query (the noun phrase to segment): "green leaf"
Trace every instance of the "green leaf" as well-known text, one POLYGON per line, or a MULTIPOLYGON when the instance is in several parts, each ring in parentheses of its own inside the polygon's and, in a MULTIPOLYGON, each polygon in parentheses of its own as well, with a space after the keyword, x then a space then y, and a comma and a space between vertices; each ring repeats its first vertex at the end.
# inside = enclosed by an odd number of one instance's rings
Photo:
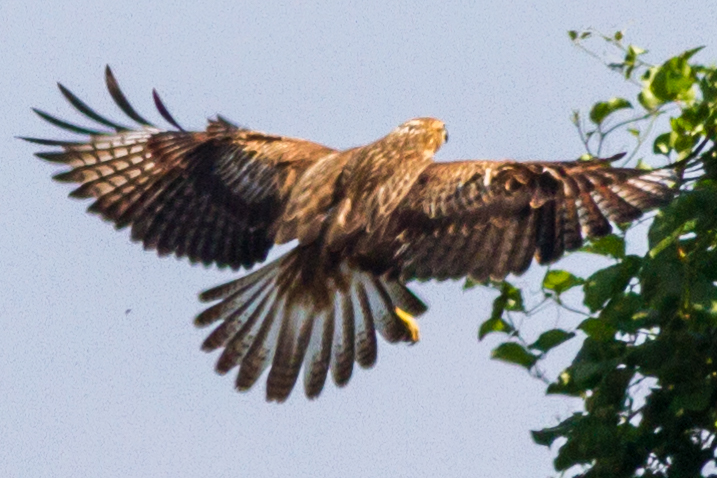
POLYGON ((577 40, 578 36, 579 35, 577 31, 573 30, 569 30, 571 31, 568 31, 569 38, 573 41, 577 40))
POLYGON ((690 191, 680 195, 666 208, 656 218, 649 230, 648 237, 650 249, 655 248, 665 239, 669 237, 668 245, 684 232, 700 232, 694 229, 698 221, 708 226, 708 230, 713 228, 709 225, 717 215, 717 187, 713 185, 705 189, 690 191))
POLYGON ((531 430, 531 437, 536 444, 544 446, 550 447, 555 440, 563 436, 561 432, 548 429, 544 429, 540 430, 531 430))
POLYGON ((572 378, 571 372, 570 370, 566 370, 561 373, 556 382, 551 383, 546 390, 546 394, 550 395, 557 394, 575 397, 580 397, 584 392, 575 382, 572 378))
POLYGON ((531 436, 535 443, 541 445, 549 447, 557 438, 568 436, 573 428, 583 419, 583 415, 580 413, 576 413, 556 426, 539 430, 535 430, 531 431, 531 436))
POLYGON ((663 133, 656 138, 653 144, 653 151, 655 154, 659 154, 667 156, 672 149, 671 140, 671 133, 663 133))
POLYGON ((707 384, 699 384, 698 390, 687 393, 680 394, 674 397, 670 407, 675 413, 682 409, 693 411, 700 411, 704 410, 710 406, 711 398, 713 392, 712 387, 707 384))
POLYGON ((606 360, 598 362, 581 362, 572 366, 572 379, 577 387, 583 390, 587 390, 592 389, 597 386, 608 371, 613 369, 613 364, 606 360))
POLYGON ((650 83, 650 89, 657 98, 663 101, 672 101, 679 100, 688 101, 694 98, 694 92, 692 88, 696 81, 695 75, 688 61, 690 55, 683 54, 672 58, 659 67, 654 74, 650 83))
POLYGON ((677 134, 674 140, 674 146, 675 150, 679 153, 679 159, 682 159, 689 155, 698 140, 697 136, 695 136, 688 134, 677 134))
POLYGON ((517 288, 507 281, 504 281, 500 283, 500 295, 494 300, 491 318, 500 318, 505 310, 512 311, 524 311, 524 305, 521 290, 517 288))
POLYGON ((641 48, 637 47, 633 45, 629 45, 623 63, 624 67, 624 77, 629 80, 634 70, 638 65, 638 57, 646 52, 646 51, 641 48))
POLYGON ((591 110, 589 117, 592 122, 599 125, 610 115, 616 111, 628 108, 633 108, 632 104, 625 99, 616 97, 604 102, 599 102, 595 104, 591 110))
POLYGON ((638 95, 638 101, 645 109, 649 111, 653 111, 662 104, 662 101, 656 97, 649 87, 645 87, 638 95))
POLYGON ((631 255, 625 257, 622 262, 598 271, 588 278, 584 285, 584 304, 593 312, 599 309, 610 299, 623 291, 630 281, 636 275, 640 268, 641 264, 641 258, 631 255))
POLYGON ((686 51, 681 55, 680 56, 686 60, 688 60, 693 56, 700 51, 706 47, 704 46, 700 46, 686 51))
MULTIPOLYGON (((642 325, 646 324, 654 314, 642 310, 644 306, 642 295, 633 292, 629 292, 614 298, 610 300, 606 306, 602 309, 599 316, 599 320, 602 324, 606 324, 613 331, 605 330, 609 337, 596 334, 592 335, 596 340, 612 338, 617 331, 629 333, 634 333, 642 325)), ((586 333, 590 334, 585 328, 586 333)))
POLYGON ((515 330, 502 318, 505 311, 511 311, 524 312, 524 305, 521 290, 517 288, 507 281, 500 282, 490 282, 485 284, 492 288, 500 290, 500 294, 493 302, 492 310, 490 318, 482 323, 479 330, 478 335, 480 341, 488 334, 494 332, 512 333, 515 330))
POLYGON ((588 318, 577 327, 584 332, 590 337, 598 341, 603 341, 613 339, 617 330, 606 321, 595 318, 588 318))
POLYGON ((507 281, 503 281, 501 291, 501 296, 505 298, 505 309, 511 311, 524 311, 524 304, 521 290, 517 288, 507 281))
MULTIPOLYGON (((665 314, 669 315, 674 313, 678 307, 685 291, 686 269, 679 257, 679 250, 674 244, 655 258, 646 260, 641 273, 641 297, 644 302, 645 306, 658 311, 660 315, 665 314)), ((649 322, 649 314, 644 318, 649 322)))
POLYGON ((483 322, 480 327, 478 337, 480 341, 487 335, 491 333, 497 332, 504 333, 511 333, 514 331, 513 327, 501 318, 492 318, 483 322))
POLYGON ((546 274, 543 281, 542 288, 554 291, 558 295, 559 295, 568 290, 584 283, 584 280, 564 270, 549 270, 546 274))
POLYGON ((612 423, 600 420, 592 416, 587 416, 570 429, 567 442, 559 449, 558 454, 554 461, 554 466, 557 471, 565 471, 576 465, 588 465, 597 460, 591 471, 599 471, 595 473, 588 472, 581 477, 620 477, 643 476, 639 474, 625 473, 614 473, 615 467, 623 465, 621 460, 618 465, 614 464, 625 448, 630 449, 623 439, 627 442, 612 423))
POLYGON ((629 45, 627 55, 632 59, 634 59, 643 54, 647 51, 643 49, 634 45, 629 45))
POLYGON ((482 285, 478 282, 476 282, 470 278, 466 278, 463 287, 464 290, 468 290, 473 288, 479 285, 482 285))
POLYGON ((492 352, 492 358, 519 365, 529 370, 538 360, 538 357, 528 351, 522 346, 514 342, 506 342, 495 348, 492 352))
POLYGON ((529 346, 532 349, 539 350, 544 353, 572 338, 575 336, 575 332, 568 332, 562 329, 555 328, 547 331, 541 334, 535 342, 529 346))
POLYGON ((589 244, 580 249, 581 251, 605 256, 609 256, 617 259, 621 259, 625 257, 625 239, 614 234, 611 234, 597 239, 592 239, 589 244))

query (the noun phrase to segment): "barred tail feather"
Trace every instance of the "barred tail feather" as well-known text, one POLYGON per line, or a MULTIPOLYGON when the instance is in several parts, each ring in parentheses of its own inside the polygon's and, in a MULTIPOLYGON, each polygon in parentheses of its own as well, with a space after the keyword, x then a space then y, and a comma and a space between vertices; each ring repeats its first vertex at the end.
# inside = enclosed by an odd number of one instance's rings
POLYGON ((352 374, 354 361, 364 368, 373 366, 377 356, 376 330, 387 342, 412 341, 410 331, 397 314, 397 308, 414 317, 426 311, 426 306, 403 283, 354 268, 345 262, 333 268, 323 267, 316 259, 316 251, 311 247, 299 247, 264 267, 239 279, 206 291, 199 296, 203 302, 221 300, 198 315, 194 323, 200 327, 221 322, 203 343, 202 350, 209 351, 224 348, 215 367, 221 375, 238 366, 236 386, 239 390, 249 390, 268 367, 266 400, 285 401, 295 386, 302 366, 305 394, 314 399, 322 392, 329 370, 337 386, 346 386, 352 374))

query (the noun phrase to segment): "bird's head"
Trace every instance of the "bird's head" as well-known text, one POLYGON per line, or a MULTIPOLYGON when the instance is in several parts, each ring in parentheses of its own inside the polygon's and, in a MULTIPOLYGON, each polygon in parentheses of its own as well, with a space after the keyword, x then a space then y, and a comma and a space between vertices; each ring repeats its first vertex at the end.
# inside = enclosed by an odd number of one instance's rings
POLYGON ((437 151, 448 139, 448 134, 444 123, 438 119, 425 117, 427 118, 417 118, 407 121, 394 130, 394 133, 401 135, 419 136, 424 148, 433 152, 437 151))

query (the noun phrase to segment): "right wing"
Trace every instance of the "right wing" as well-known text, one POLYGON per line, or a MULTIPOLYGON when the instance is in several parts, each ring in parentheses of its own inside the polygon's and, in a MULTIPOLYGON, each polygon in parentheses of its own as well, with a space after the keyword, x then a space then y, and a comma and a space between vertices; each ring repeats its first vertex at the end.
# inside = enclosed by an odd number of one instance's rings
POLYGON ((645 211, 668 203, 674 195, 675 173, 670 170, 647 171, 625 168, 611 168, 610 162, 618 157, 585 161, 562 162, 464 161, 433 164, 426 168, 390 218, 388 227, 366 238, 359 248, 364 263, 405 279, 455 279, 468 276, 480 282, 487 279, 501 280, 509 273, 520 274, 528 268, 534 256, 540 264, 553 262, 569 251, 580 248, 584 237, 598 237, 612 232, 610 222, 623 223, 635 220, 645 211))
POLYGON ((102 117, 60 84, 60 90, 69 102, 82 114, 96 123, 114 130, 110 132, 89 129, 71 124, 36 109, 37 114, 55 126, 87 137, 86 141, 74 142, 29 138, 24 139, 38 144, 59 147, 61 151, 36 153, 39 158, 68 165, 71 169, 55 176, 58 181, 80 183, 70 196, 96 199, 89 209, 115 224, 118 229, 131 226, 133 240, 141 241, 146 249, 156 249, 160 255, 174 254, 178 257, 187 256, 190 261, 235 268, 248 267, 264 260, 274 241, 274 222, 278 220, 292 188, 298 178, 309 166, 334 151, 321 145, 303 140, 271 135, 238 127, 219 117, 211 122, 205 132, 185 132, 171 116, 155 91, 153 95, 158 112, 177 130, 164 132, 148 122, 133 109, 119 87, 108 66, 106 72, 107 87, 114 101, 126 115, 141 126, 129 128, 102 117))

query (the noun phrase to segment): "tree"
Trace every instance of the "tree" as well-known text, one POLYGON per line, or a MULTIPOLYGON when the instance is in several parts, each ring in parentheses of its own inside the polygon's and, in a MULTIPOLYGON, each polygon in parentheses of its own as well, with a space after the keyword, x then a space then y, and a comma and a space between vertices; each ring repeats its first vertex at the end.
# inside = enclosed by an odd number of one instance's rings
MULTIPOLYGON (((584 279, 564 270, 548 269, 542 284, 543 300, 529 309, 524 302, 523 291, 507 281, 481 284, 499 291, 490 316, 480 327, 479 340, 491 333, 507 334, 508 339, 493 350, 493 357, 525 367, 533 375, 547 381, 547 393, 582 398, 584 408, 555 425, 531 433, 536 444, 557 447, 554 469, 585 477, 681 477, 704 476, 716 471, 717 429, 717 68, 698 64, 693 59, 702 47, 688 50, 655 67, 645 61, 646 50, 624 43, 621 31, 609 37, 593 32, 570 32, 571 39, 588 53, 602 59, 585 45, 592 41, 604 41, 619 52, 622 62, 604 64, 640 88, 635 101, 617 97, 594 105, 586 119, 578 111, 572 116, 588 155, 601 155, 607 138, 619 132, 631 134, 636 143, 627 160, 636 161, 649 141, 654 155, 662 159, 663 167, 675 167, 684 177, 677 198, 657 214, 648 232, 649 251, 642 257, 626 253, 625 232, 630 225, 621 225, 620 232, 594 241, 581 250, 611 258, 615 262, 584 279), (586 315, 573 329, 557 328, 543 331, 535 340, 528 340, 518 325, 521 314, 528 317, 547 302, 586 315), (552 381, 546 379, 540 365, 549 351, 579 337, 584 339, 571 364, 552 381), (582 288, 582 304, 574 304, 563 294, 582 288), (655 136, 654 129, 666 129, 655 136)), ((639 159, 638 167, 648 167, 639 159)))

